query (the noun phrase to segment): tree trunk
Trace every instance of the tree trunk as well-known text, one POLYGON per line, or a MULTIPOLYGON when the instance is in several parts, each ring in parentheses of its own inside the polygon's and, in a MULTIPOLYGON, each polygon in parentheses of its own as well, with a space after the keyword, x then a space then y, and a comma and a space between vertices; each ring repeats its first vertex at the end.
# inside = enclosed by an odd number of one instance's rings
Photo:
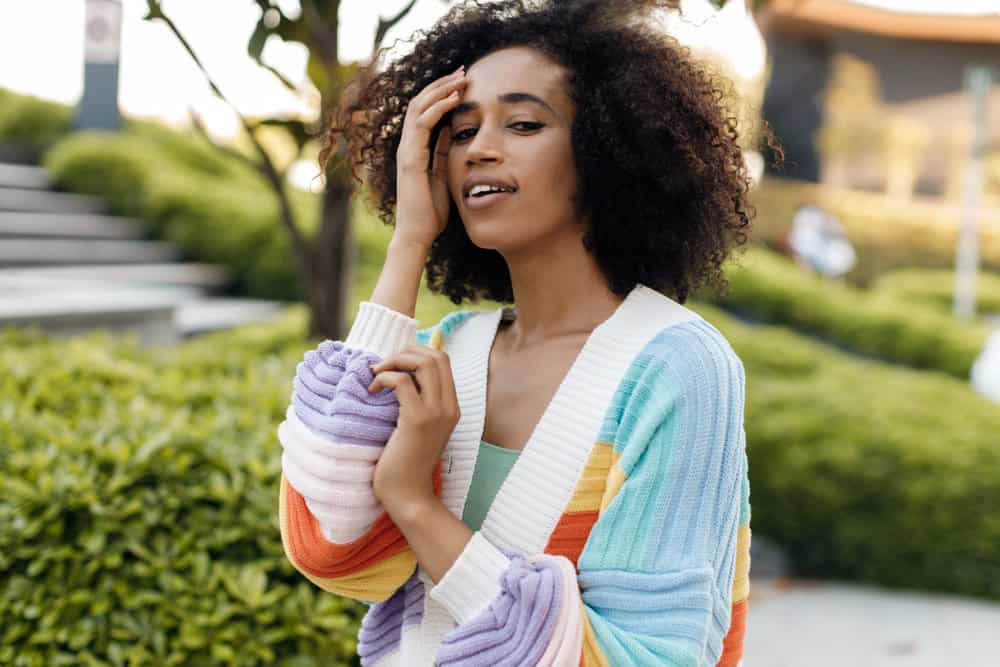
POLYGON ((355 270, 355 249, 350 220, 350 196, 352 191, 350 183, 344 183, 331 169, 323 195, 321 223, 313 241, 306 295, 310 309, 309 336, 327 339, 342 340, 346 337, 345 312, 351 301, 355 270))

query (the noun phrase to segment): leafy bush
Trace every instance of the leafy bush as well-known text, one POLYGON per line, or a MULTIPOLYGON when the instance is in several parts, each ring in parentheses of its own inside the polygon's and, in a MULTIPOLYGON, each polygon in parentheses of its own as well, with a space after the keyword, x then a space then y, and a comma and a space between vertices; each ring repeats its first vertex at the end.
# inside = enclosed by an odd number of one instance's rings
POLYGON ((995 512, 1000 503, 1000 409, 958 379, 849 357, 776 326, 752 326, 737 321, 714 308, 700 304, 694 307, 721 330, 744 362, 747 378, 746 423, 753 530, 776 539, 787 549, 797 574, 821 578, 846 578, 902 588, 932 590, 1000 599, 1000 526, 995 512))
POLYGON ((850 351, 917 368, 932 369, 967 379, 974 361, 983 348, 988 334, 984 327, 961 322, 931 306, 894 298, 891 294, 857 289, 841 281, 827 280, 802 270, 793 262, 764 248, 754 247, 741 257, 740 266, 731 266, 727 273, 731 288, 725 295, 712 297, 715 303, 765 322, 782 324, 815 335, 850 351))
POLYGON ((37 332, 6 329, 0 339, 0 665, 255 665, 352 665, 361 606, 321 591, 292 568, 282 551, 276 513, 280 449, 274 430, 286 410, 294 366, 310 343, 302 338, 306 313, 299 307, 272 325, 207 336, 174 349, 137 350, 134 342, 96 333, 70 341, 49 340, 37 332))
MULTIPOLYGON (((898 299, 931 305, 944 312, 951 312, 954 296, 955 272, 946 270, 911 269, 901 269, 882 274, 873 287, 881 293, 890 295, 898 299)), ((979 313, 1000 313, 1000 274, 984 272, 980 272, 976 279, 976 306, 979 313)))
POLYGON ((29 95, 18 94, 11 91, 0 89, 0 143, 9 143, 29 148, 33 154, 38 155, 67 133, 71 127, 73 116, 73 108, 29 95))

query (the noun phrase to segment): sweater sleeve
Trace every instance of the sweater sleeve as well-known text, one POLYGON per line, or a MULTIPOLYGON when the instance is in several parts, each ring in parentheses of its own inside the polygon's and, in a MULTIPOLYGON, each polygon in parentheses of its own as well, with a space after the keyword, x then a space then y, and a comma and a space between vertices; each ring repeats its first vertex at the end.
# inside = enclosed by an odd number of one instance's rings
POLYGON ((494 664, 511 666, 545 665, 684 666, 735 665, 742 648, 742 625, 732 633, 734 596, 739 592, 737 570, 748 568, 748 486, 743 419, 745 384, 742 363, 719 332, 702 320, 666 329, 651 343, 652 351, 639 357, 633 385, 623 403, 613 448, 613 460, 599 514, 576 565, 563 555, 507 553, 476 532, 450 570, 429 593, 451 612, 458 626, 444 638, 438 657, 439 666, 494 664))
MULTIPOLYGON (((400 407, 392 389, 372 394, 366 388, 375 377, 368 366, 413 344, 428 342, 429 330, 417 332, 417 320, 367 300, 361 303, 350 333, 344 342, 327 340, 305 354, 296 371, 290 403, 277 432, 283 449, 279 501, 279 521, 284 549, 291 563, 304 575, 325 590, 369 602, 383 601, 403 584, 417 566, 414 554, 375 496, 372 487, 375 465, 394 429, 400 407)), ((434 471, 434 491, 441 493, 440 466, 434 471)))

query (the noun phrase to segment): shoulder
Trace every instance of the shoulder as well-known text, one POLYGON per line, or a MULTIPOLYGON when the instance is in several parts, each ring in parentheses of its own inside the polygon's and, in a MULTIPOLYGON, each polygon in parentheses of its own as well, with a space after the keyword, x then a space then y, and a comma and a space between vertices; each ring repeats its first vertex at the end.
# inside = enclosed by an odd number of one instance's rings
POLYGON ((710 323, 700 317, 665 326, 644 347, 632 362, 620 386, 617 404, 621 410, 607 427, 614 429, 615 449, 621 453, 626 468, 638 461, 653 442, 667 443, 679 455, 681 451, 718 447, 742 447, 745 394, 745 371, 741 360, 722 333, 710 323))
POLYGON ((485 316, 493 312, 481 310, 459 310, 448 313, 435 324, 427 328, 419 329, 416 333, 417 344, 443 349, 447 349, 448 342, 459 327, 469 319, 476 316, 485 316))
POLYGON ((742 361, 723 334, 713 324, 700 317, 665 327, 647 344, 640 355, 663 370, 673 371, 668 377, 673 382, 682 381, 693 389, 704 388, 703 384, 744 384, 745 373, 742 361))

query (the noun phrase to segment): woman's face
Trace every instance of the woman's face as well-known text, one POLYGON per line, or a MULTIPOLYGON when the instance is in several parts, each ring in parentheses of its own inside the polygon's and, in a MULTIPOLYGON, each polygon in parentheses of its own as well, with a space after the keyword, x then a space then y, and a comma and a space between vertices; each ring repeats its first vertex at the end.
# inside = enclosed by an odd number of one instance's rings
POLYGON ((565 87, 566 69, 535 50, 527 47, 515 47, 496 51, 475 62, 467 70, 468 84, 450 120, 451 145, 448 157, 448 186, 470 238, 478 247, 514 251, 544 237, 566 231, 575 221, 576 213, 571 199, 576 189, 576 175, 570 136, 574 107, 565 87), (477 189, 469 190, 477 183, 493 184, 508 191, 481 195, 477 189))

